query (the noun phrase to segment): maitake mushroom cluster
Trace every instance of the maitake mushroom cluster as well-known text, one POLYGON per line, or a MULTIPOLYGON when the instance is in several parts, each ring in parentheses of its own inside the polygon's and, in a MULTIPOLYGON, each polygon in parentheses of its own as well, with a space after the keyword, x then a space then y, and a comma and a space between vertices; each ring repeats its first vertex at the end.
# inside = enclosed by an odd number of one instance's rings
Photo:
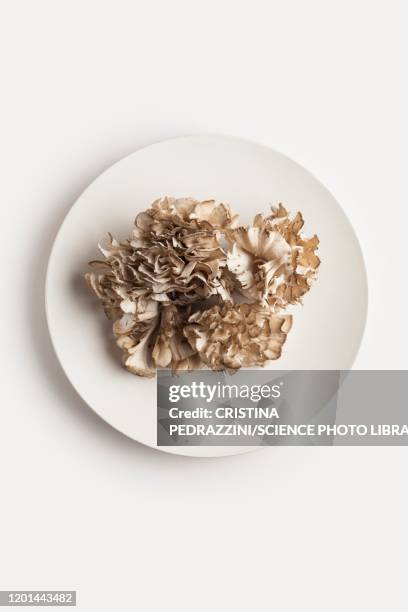
POLYGON ((109 234, 105 243, 98 245, 105 260, 89 262, 94 270, 85 275, 89 286, 101 301, 107 317, 113 321, 113 330, 117 344, 123 352, 123 363, 131 373, 149 377, 155 376, 156 367, 168 367, 175 371, 197 369, 205 365, 214 370, 227 369, 233 371, 242 367, 263 366, 266 362, 279 358, 292 322, 292 315, 284 313, 289 305, 300 303, 316 275, 320 261, 316 254, 319 242, 317 235, 307 240, 302 236, 303 218, 299 211, 292 220, 281 203, 267 217, 257 214, 251 226, 238 226, 238 217, 228 205, 209 200, 201 202, 191 198, 179 199, 165 197, 154 202, 150 208, 136 217, 131 237, 120 243, 109 234))

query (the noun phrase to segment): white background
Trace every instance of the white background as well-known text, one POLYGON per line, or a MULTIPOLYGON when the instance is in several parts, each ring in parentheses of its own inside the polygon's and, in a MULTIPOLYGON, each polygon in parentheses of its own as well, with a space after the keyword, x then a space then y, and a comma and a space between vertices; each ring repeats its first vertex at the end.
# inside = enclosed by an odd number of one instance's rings
POLYGON ((269 449, 227 459, 197 460, 175 457, 145 449, 109 428, 82 403, 63 376, 50 347, 43 308, 44 273, 51 242, 67 210, 87 184, 114 161, 150 142, 189 133, 220 132, 260 141, 282 151, 309 169, 334 193, 348 215, 361 241, 369 278, 369 319, 355 368, 405 368, 408 331, 406 269, 408 93, 406 77, 407 46, 405 1, 216 1, 4 1, 0 14, 1 108, 0 120, 2 260, 0 589, 77 589, 80 611, 177 611, 273 609, 279 611, 407 610, 405 579, 408 453, 406 448, 269 449))

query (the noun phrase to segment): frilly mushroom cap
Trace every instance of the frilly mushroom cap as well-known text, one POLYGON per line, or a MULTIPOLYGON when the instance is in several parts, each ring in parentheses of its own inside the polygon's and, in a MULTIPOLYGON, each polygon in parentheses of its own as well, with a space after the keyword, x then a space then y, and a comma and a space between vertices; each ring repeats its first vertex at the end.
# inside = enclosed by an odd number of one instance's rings
POLYGON ((150 290, 153 299, 166 303, 185 304, 215 295, 219 295, 226 300, 230 299, 230 292, 232 285, 229 275, 225 274, 226 266, 226 254, 221 243, 221 231, 234 226, 238 217, 227 204, 216 204, 214 200, 199 201, 192 198, 177 199, 167 197, 154 201, 151 208, 136 217, 134 229, 129 243, 139 257, 138 276, 142 286, 150 290))
POLYGON ((181 309, 173 305, 162 307, 161 316, 160 327, 152 352, 152 359, 156 366, 161 367, 168 367, 177 372, 183 370, 197 369, 201 366, 201 361, 195 348, 190 345, 183 333, 183 329, 188 319, 189 313, 189 309, 181 309))
POLYGON ((175 371, 197 369, 204 364, 215 370, 235 370, 241 367, 262 366, 268 361, 279 358, 292 322, 292 316, 276 314, 290 304, 296 304, 310 288, 320 262, 316 254, 319 242, 317 236, 307 239, 302 237, 303 218, 300 212, 291 220, 286 210, 281 204, 268 216, 257 215, 250 227, 236 227, 237 216, 227 204, 216 204, 214 200, 199 201, 191 198, 178 199, 166 197, 155 201, 149 209, 137 216, 131 237, 120 243, 110 234, 99 246, 104 260, 89 262, 93 270, 85 275, 88 285, 101 302, 107 317, 113 321, 112 329, 118 346, 123 351, 123 363, 130 372, 142 376, 153 377, 157 367, 168 367, 175 371), (249 300, 250 304, 234 304, 238 291, 249 300))
POLYGON ((84 275, 89 287, 102 302, 106 314, 109 319, 114 319, 127 312, 136 312, 136 300, 146 293, 137 288, 133 282, 134 274, 132 263, 132 250, 128 245, 120 243, 109 234, 108 234, 104 243, 98 245, 101 252, 105 257, 104 261, 95 260, 88 263, 94 270, 84 275))
POLYGON ((149 343, 151 332, 149 332, 134 346, 123 352, 123 362, 128 371, 139 376, 151 378, 155 377, 156 373, 156 369, 150 366, 149 365, 149 343))
POLYGON ((223 300, 229 300, 232 287, 230 276, 226 272, 226 253, 220 242, 220 232, 210 222, 230 225, 234 217, 226 205, 215 205, 213 201, 199 202, 192 200, 173 200, 169 198, 154 204, 150 211, 156 214, 157 218, 149 212, 140 214, 135 222, 141 219, 149 220, 148 224, 142 223, 144 229, 135 227, 131 238, 120 243, 109 234, 104 243, 99 245, 100 250, 106 260, 90 262, 97 271, 86 276, 90 287, 103 302, 107 315, 113 318, 118 315, 118 301, 125 299, 136 300, 141 296, 167 304, 186 304, 218 294, 223 300), (175 225, 177 218, 182 225, 175 225))
POLYGON ((122 349, 123 353, 123 362, 125 366, 130 372, 143 376, 151 377, 155 376, 156 371, 153 363, 152 363, 150 347, 152 338, 159 322, 158 303, 152 300, 147 300, 140 298, 134 303, 134 312, 126 312, 113 323, 112 329, 115 336, 118 347, 122 349))
POLYGON ((134 286, 141 292, 155 300, 167 304, 186 304, 218 294, 225 299, 229 299, 230 281, 223 273, 226 266, 226 255, 214 234, 208 231, 199 231, 192 233, 180 234, 169 241, 164 239, 160 242, 156 242, 147 247, 140 247, 135 250, 133 256, 134 286))
POLYGON ((239 216, 233 212, 228 204, 216 204, 214 200, 199 201, 192 198, 177 198, 165 197, 155 201, 147 211, 141 213, 136 217, 133 237, 135 241, 149 241, 154 237, 172 235, 174 230, 188 229, 194 231, 202 229, 219 230, 234 227, 239 216))
POLYGON ((301 232, 304 222, 300 212, 291 220, 286 209, 281 204, 272 210, 272 214, 265 218, 261 215, 256 215, 252 226, 242 227, 226 231, 226 236, 229 243, 229 250, 227 254, 227 267, 237 282, 240 291, 245 297, 272 307, 276 310, 284 309, 290 304, 300 303, 303 295, 308 292, 315 277, 320 261, 315 252, 319 243, 317 236, 307 239, 302 238, 301 232))
POLYGON ((184 333, 190 344, 198 353, 202 361, 213 370, 236 370, 242 367, 263 366, 266 362, 280 358, 282 348, 292 324, 292 315, 279 315, 272 313, 270 309, 259 305, 247 304, 239 305, 225 305, 221 307, 217 305, 203 312, 199 312, 190 316, 189 323, 184 329, 184 333))

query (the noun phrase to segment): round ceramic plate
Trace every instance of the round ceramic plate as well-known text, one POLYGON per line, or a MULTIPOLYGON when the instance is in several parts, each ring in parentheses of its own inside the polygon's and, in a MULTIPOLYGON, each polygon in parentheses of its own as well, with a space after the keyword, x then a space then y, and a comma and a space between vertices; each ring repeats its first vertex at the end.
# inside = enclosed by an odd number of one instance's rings
MULTIPOLYGON (((305 235, 317 234, 320 239, 319 255, 322 261, 317 282, 294 313, 294 323, 279 361, 270 363, 270 369, 350 369, 360 343, 366 318, 367 290, 365 269, 358 241, 348 220, 333 196, 306 170, 280 153, 261 145, 224 136, 193 136, 169 140, 143 148, 110 167, 85 190, 68 213, 57 235, 49 260, 46 287, 46 303, 48 324, 55 351, 68 378, 87 404, 108 423, 128 436, 151 447, 156 447, 156 381, 131 375, 121 365, 120 354, 112 338, 110 322, 106 320, 100 304, 89 292, 83 279, 88 261, 98 257, 97 243, 109 232, 120 238, 126 238, 136 215, 156 199, 166 195, 178 197, 191 196, 197 199, 212 199, 229 203, 240 215, 243 223, 248 223, 257 212, 267 213, 271 205, 281 202, 293 213, 300 209, 305 219, 305 235)), ((216 456, 236 454, 255 449, 252 447, 201 447, 162 447, 167 452, 197 456, 216 456)))

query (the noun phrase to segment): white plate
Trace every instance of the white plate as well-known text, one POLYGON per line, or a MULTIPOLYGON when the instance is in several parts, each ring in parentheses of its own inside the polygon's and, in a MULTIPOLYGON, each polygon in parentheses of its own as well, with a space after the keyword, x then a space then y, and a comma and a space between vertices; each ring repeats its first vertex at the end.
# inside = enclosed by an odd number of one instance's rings
MULTIPOLYGON (((68 378, 87 404, 109 424, 139 442, 156 448, 156 381, 133 376, 121 367, 119 354, 110 335, 110 326, 99 304, 88 291, 83 280, 88 261, 98 256, 97 243, 109 231, 118 237, 126 237, 137 213, 163 195, 184 196, 228 202, 241 216, 242 222, 247 222, 258 212, 268 213, 270 204, 281 202, 293 213, 300 209, 305 216, 305 234, 317 233, 320 239, 319 255, 322 261, 317 282, 305 297, 304 305, 294 309, 294 324, 284 347, 282 358, 269 367, 283 369, 350 369, 363 335, 367 305, 367 290, 365 269, 358 241, 348 220, 333 196, 306 170, 280 153, 258 144, 223 136, 192 136, 169 140, 143 148, 115 164, 98 177, 80 196, 67 215, 58 233, 49 259, 46 288, 46 303, 48 324, 55 351, 68 378)), ((166 452, 198 456, 218 456, 242 453, 255 447, 200 447, 160 448, 166 452)))

